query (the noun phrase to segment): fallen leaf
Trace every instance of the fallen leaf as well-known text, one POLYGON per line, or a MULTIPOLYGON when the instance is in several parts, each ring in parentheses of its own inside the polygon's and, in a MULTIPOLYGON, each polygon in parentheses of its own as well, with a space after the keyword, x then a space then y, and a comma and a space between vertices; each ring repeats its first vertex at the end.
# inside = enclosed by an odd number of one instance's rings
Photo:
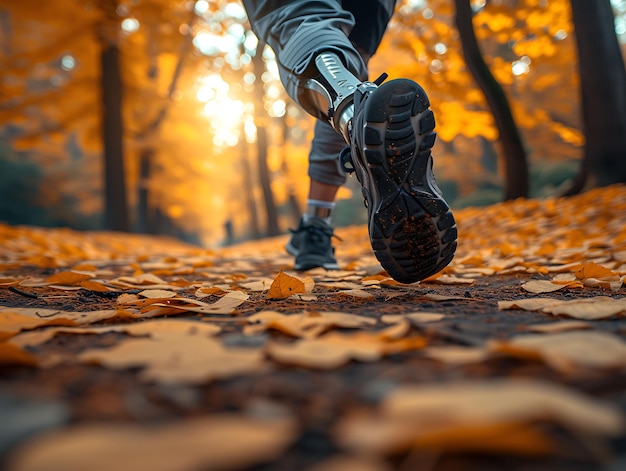
POLYGON ((0 278, 0 287, 6 287, 18 285, 24 281, 24 279, 22 278, 0 278))
POLYGON ((573 374, 585 369, 592 370, 612 370, 626 366, 626 344, 621 338, 609 333, 596 331, 572 331, 548 334, 523 334, 504 341, 493 341, 488 344, 491 351, 523 358, 540 358, 553 368, 564 373, 573 374))
POLYGON ((580 269, 575 272, 575 274, 578 279, 595 278, 599 278, 610 277, 618 275, 618 274, 610 270, 605 267, 594 262, 589 262, 583 264, 580 269))
POLYGON ((225 290, 220 287, 202 287, 195 290, 194 296, 200 299, 213 295, 222 296, 229 292, 225 290))
POLYGON ((113 290, 101 282, 97 281, 90 280, 80 281, 80 287, 91 291, 100 292, 106 292, 111 291, 113 290))
POLYGON ((532 454, 552 452, 556 445, 542 433, 544 423, 555 423, 576 435, 582 434, 599 439, 617 436, 624 431, 624 417, 619 409, 588 397, 574 390, 539 380, 499 380, 456 381, 440 384, 398 387, 384 398, 378 411, 371 413, 349 414, 340 421, 334 432, 337 441, 344 449, 357 453, 390 455, 418 448, 441 451, 452 450, 532 454))
POLYGON ((25 351, 20 347, 7 342, 0 342, 0 366, 37 366, 37 359, 31 354, 25 351))
POLYGON ((141 426, 127 423, 110 423, 78 425, 43 434, 27 441, 11 454, 11 471, 74 471, 145 470, 158 471, 212 469, 243 469, 278 458, 297 435, 295 421, 289 417, 281 417, 262 420, 244 415, 226 414, 215 415, 141 426))
POLYGON ((459 284, 463 285, 468 284, 474 284, 476 279, 469 278, 465 278, 457 277, 449 275, 443 275, 433 279, 429 279, 421 281, 424 282, 436 284, 452 285, 459 284))
POLYGON ((619 277, 614 277, 618 279, 605 279, 587 278, 583 280, 583 285, 586 287, 600 288, 609 291, 616 292, 620 290, 623 284, 619 277))
POLYGON ((269 356, 275 361, 286 364, 306 367, 316 369, 332 369, 337 368, 352 360, 356 360, 364 362, 371 362, 376 361, 388 354, 398 353, 404 351, 422 349, 426 344, 424 337, 418 337, 398 339, 391 339, 385 338, 384 330, 381 334, 374 332, 361 332, 350 335, 344 335, 337 333, 330 333, 318 338, 300 340, 291 344, 271 342, 267 345, 266 350, 269 356))
POLYGON ((522 288, 527 291, 536 294, 553 292, 565 289, 578 288, 582 288, 583 284, 579 281, 562 282, 556 283, 550 280, 533 280, 522 284, 522 288))
POLYGON ((121 332, 137 336, 148 336, 154 338, 173 335, 197 335, 212 336, 217 334, 222 330, 219 326, 193 321, 178 319, 164 319, 160 320, 149 320, 139 323, 94 327, 88 328, 54 327, 21 333, 11 338, 8 342, 19 347, 31 347, 40 345, 48 341, 59 333, 79 335, 91 334, 96 335, 111 332, 121 332))
POLYGON ((247 290, 255 292, 262 292, 268 290, 272 284, 274 280, 270 278, 262 278, 257 280, 251 281, 244 283, 239 283, 239 286, 247 290))
POLYGON ((177 297, 177 293, 173 291, 160 289, 147 289, 149 290, 144 290, 138 293, 138 296, 151 299, 165 299, 177 297))
POLYGON ((401 319, 387 327, 377 332, 383 339, 395 340, 404 337, 409 333, 411 326, 410 322, 406 319, 401 319))
POLYGON ((542 311, 557 316, 565 316, 578 319, 587 320, 597 320, 610 318, 614 316, 626 314, 626 298, 612 298, 601 296, 602 297, 586 298, 562 302, 558 304, 550 305, 543 308, 542 311))
POLYGON ((528 298, 524 299, 509 301, 498 301, 498 310, 519 309, 530 311, 539 311, 549 306, 563 303, 562 300, 550 298, 528 298))
POLYGON ((375 297, 371 293, 361 289, 351 289, 347 290, 342 290, 335 293, 340 296, 362 299, 372 300, 375 297))
POLYGON ((239 291, 233 291, 228 293, 214 303, 198 306, 196 300, 194 304, 172 304, 156 303, 151 306, 157 306, 175 309, 178 310, 203 314, 224 315, 229 314, 233 314, 236 308, 245 302, 250 296, 239 291))
POLYGON ((573 330, 585 330, 593 328, 589 323, 580 321, 560 321, 558 322, 554 322, 538 324, 525 325, 521 326, 522 330, 538 333, 551 333, 568 331, 573 330))
POLYGON ((310 293, 305 286, 305 282, 297 277, 293 276, 281 271, 276 277, 272 283, 267 294, 267 299, 284 299, 294 294, 305 293, 310 293))
POLYGON ((91 274, 82 273, 78 273, 73 271, 65 271, 50 276, 45 280, 48 284, 67 286, 79 286, 81 282, 88 280, 95 276, 91 274))
POLYGON ((436 322, 441 320, 446 316, 440 313, 422 312, 414 312, 412 313, 403 314, 385 315, 381 316, 381 322, 388 323, 394 323, 398 322, 403 319, 409 320, 413 325, 418 326, 424 323, 436 322))
POLYGON ((357 328, 374 325, 376 324, 376 320, 365 316, 361 316, 336 312, 319 312, 315 311, 311 312, 307 311, 296 314, 284 314, 274 311, 263 311, 247 317, 247 322, 252 325, 244 327, 244 333, 248 335, 255 335, 267 330, 273 329, 294 337, 307 338, 313 338, 318 336, 334 327, 343 328, 357 328))
POLYGON ((35 319, 49 321, 46 325, 82 325, 89 324, 113 318, 117 316, 127 317, 135 317, 127 311, 119 310, 75 311, 63 311, 54 309, 42 308, 16 308, 0 307, 0 314, 8 312, 19 314, 35 319))
POLYGON ((490 355, 489 351, 483 347, 442 346, 429 346, 423 350, 423 354, 427 357, 444 363, 455 364, 468 364, 481 362, 487 360, 490 355))
POLYGON ((143 367, 139 377, 145 381, 173 384, 203 384, 216 379, 228 378, 244 374, 254 374, 263 371, 266 367, 261 350, 255 349, 246 349, 224 348, 218 340, 196 335, 190 336, 171 335, 161 336, 154 339, 132 339, 123 341, 108 349, 91 349, 80 354, 78 358, 80 362, 86 363, 99 364, 112 369, 126 369, 136 367, 143 367))
POLYGON ((57 325, 62 325, 69 326, 76 325, 76 322, 65 318, 60 318, 52 319, 32 317, 13 311, 0 312, 0 341, 7 339, 24 330, 29 330, 44 326, 57 325))

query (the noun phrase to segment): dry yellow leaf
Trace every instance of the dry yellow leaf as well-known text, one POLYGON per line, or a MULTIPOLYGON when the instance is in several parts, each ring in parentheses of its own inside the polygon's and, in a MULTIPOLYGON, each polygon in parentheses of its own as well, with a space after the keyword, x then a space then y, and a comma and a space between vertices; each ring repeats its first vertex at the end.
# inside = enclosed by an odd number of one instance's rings
POLYGON ((91 291, 100 292, 106 292, 111 291, 111 289, 101 282, 90 280, 80 281, 80 287, 91 291))
POLYGON ((498 310, 519 309, 530 311, 538 311, 543 309, 548 306, 564 303, 563 301, 558 299, 538 297, 539 298, 531 298, 509 301, 498 301, 498 310))
POLYGON ((200 299, 213 295, 222 296, 229 292, 223 289, 224 288, 212 286, 214 287, 204 287, 198 288, 194 294, 194 296, 200 299))
POLYGON ((352 359, 364 362, 371 362, 376 361, 385 355, 424 348, 426 341, 421 337, 394 339, 385 338, 384 330, 380 333, 372 332, 361 332, 350 335, 345 335, 337 333, 330 333, 318 338, 300 340, 291 344, 272 342, 268 344, 266 349, 269 356, 275 361, 286 364, 306 367, 316 369, 332 369, 342 366, 352 359))
POLYGON ((581 268, 574 273, 578 279, 595 278, 601 278, 610 277, 618 275, 618 274, 605 267, 594 262, 590 262, 582 264, 581 268))
POLYGON ((170 300, 176 302, 168 303, 154 303, 152 306, 168 308, 184 311, 205 314, 221 315, 234 314, 236 308, 249 299, 249 295, 239 291, 233 291, 228 293, 214 303, 210 304, 194 300, 183 298, 177 298, 170 300), (176 301, 182 301, 186 304, 177 304, 176 301))
POLYGON ((0 287, 4 287, 13 286, 20 284, 25 279, 21 278, 0 278, 0 287))
POLYGON ((262 277, 264 278, 257 279, 243 283, 239 283, 238 286, 247 290, 255 292, 261 292, 265 291, 269 289, 274 280, 267 277, 262 277))
POLYGON ((619 315, 624 315, 626 312, 626 298, 613 298, 602 296, 597 297, 579 299, 546 306, 543 308, 543 312, 549 313, 555 316, 565 316, 585 320, 597 320, 610 318, 619 315))
POLYGON ((593 328, 589 323, 581 321, 560 321, 558 322, 554 322, 539 324, 526 325, 521 327, 524 330, 537 333, 553 333, 574 330, 585 330, 593 328))
POLYGON ((336 312, 305 312, 297 314, 284 314, 273 311, 263 311, 250 316, 246 319, 251 325, 245 327, 243 332, 248 335, 257 334, 266 330, 273 329, 294 337, 309 338, 317 337, 323 333, 334 327, 343 328, 357 328, 374 325, 376 324, 376 320, 365 316, 361 316, 336 312))
POLYGON ((582 288, 583 286, 581 282, 577 281, 564 282, 560 282, 556 283, 550 280, 533 280, 522 284, 522 288, 527 291, 536 294, 553 292, 565 289, 578 288, 582 288))
POLYGON ((305 285, 305 281, 299 278, 280 271, 272 283, 267 294, 267 299, 283 299, 295 294, 311 293, 312 289, 308 289, 305 285))
POLYGON ((585 278, 583 281, 584 286, 588 287, 599 288, 609 291, 616 292, 620 290, 623 284, 623 282, 616 276, 603 279, 589 278, 585 278), (613 278, 615 279, 608 279, 613 278))
POLYGON ((489 343, 490 350, 524 358, 533 357, 540 357, 550 366, 565 373, 575 373, 586 369, 607 370, 626 367, 626 343, 620 338, 612 334, 598 331, 573 331, 548 334, 527 334, 516 336, 506 341, 493 341, 489 343))
POLYGON ((48 321, 48 325, 77 325, 82 325, 94 323, 102 320, 111 319, 117 316, 121 316, 126 318, 133 317, 133 314, 127 311, 115 310, 81 311, 82 312, 72 311, 63 311, 54 309, 40 308, 16 308, 0 307, 0 314, 10 312, 23 315, 34 319, 48 321), (75 322, 73 324, 69 321, 75 322))
POLYGON ((415 312, 411 313, 403 314, 385 315, 381 316, 381 322, 388 323, 394 323, 399 322, 403 319, 409 320, 412 324, 418 326, 424 323, 436 322, 444 318, 446 316, 440 313, 422 312, 415 312))
POLYGON ((464 285, 468 284, 472 284, 476 281, 472 278, 468 278, 456 277, 451 275, 447 275, 443 275, 438 277, 434 279, 430 278, 421 282, 424 282, 437 284, 452 285, 459 284, 464 285))
POLYGON ((121 342, 109 349, 92 349, 79 354, 79 362, 100 364, 111 369, 124 369, 136 367, 144 367, 140 375, 141 380, 163 383, 203 384, 215 379, 227 378, 243 374, 253 374, 262 372, 265 368, 262 351, 258 349, 225 349, 218 340, 196 335, 168 335, 150 339, 132 339, 121 342))
POLYGON ((25 351, 20 347, 7 342, 0 342, 0 366, 37 366, 37 359, 31 354, 25 351))
POLYGON ((148 336, 154 338, 172 335, 195 335, 212 336, 218 334, 221 330, 220 326, 193 321, 174 319, 165 319, 161 320, 150 320, 139 323, 94 327, 90 328, 55 327, 26 332, 23 332, 11 338, 8 342, 19 347, 31 347, 40 345, 46 342, 52 338, 58 333, 64 333, 77 335, 82 334, 102 334, 110 332, 123 332, 130 335, 143 336, 148 336))
POLYGON ((340 296, 344 296, 354 298, 370 300, 374 299, 374 297, 371 293, 361 289, 350 289, 346 290, 342 290, 335 293, 340 296))
POLYGON ((599 440, 619 435, 624 429, 624 418, 620 410, 567 388, 537 380, 486 380, 482 381, 455 381, 442 384, 415 386, 400 386, 384 398, 379 411, 367 414, 349 415, 340 421, 334 435, 342 447, 357 453, 391 454, 421 447, 437 451, 454 450, 520 453, 546 453, 554 447, 541 433, 543 422, 555 423, 577 435, 581 433, 599 440))
POLYGON ((26 442, 12 454, 11 471, 79 471, 142 470, 159 471, 209 469, 243 469, 277 458, 297 436, 295 421, 289 417, 280 417, 261 419, 244 415, 218 414, 199 418, 175 421, 171 423, 141 426, 133 424, 95 424, 70 427, 45 434, 26 442))
POLYGON ((16 310, 11 310, 0 312, 0 341, 11 337, 21 331, 28 330, 43 326, 58 325, 72 326, 77 324, 73 321, 66 318, 58 318, 50 319, 30 316, 20 313, 16 310))
POLYGON ((140 297, 152 299, 165 299, 177 297, 177 293, 169 290, 157 289, 147 289, 149 290, 144 290, 138 293, 139 298, 140 297))
POLYGON ((446 316, 440 313, 426 312, 415 312, 406 314, 407 319, 409 319, 413 324, 417 326, 424 323, 436 322, 441 320, 446 316))
POLYGON ((409 333, 411 326, 410 322, 405 318, 399 320, 391 325, 377 332, 383 339, 388 339, 390 340, 399 339, 406 336, 409 333))
POLYGON ((488 350, 483 347, 442 346, 431 346, 424 349, 423 352, 426 357, 445 363, 454 364, 468 364, 481 362, 487 360, 490 355, 488 350))
POLYGON ((65 271, 53 275, 48 277, 45 281, 50 284, 65 286, 80 286, 81 282, 88 280, 94 277, 92 274, 80 273, 72 271, 65 271))

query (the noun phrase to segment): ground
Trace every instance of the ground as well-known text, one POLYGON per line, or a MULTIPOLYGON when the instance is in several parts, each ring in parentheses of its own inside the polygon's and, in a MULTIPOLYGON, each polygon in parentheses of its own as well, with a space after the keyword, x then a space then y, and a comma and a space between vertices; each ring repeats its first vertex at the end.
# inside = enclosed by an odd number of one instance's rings
POLYGON ((619 185, 568 199, 524 200, 456 212, 460 245, 455 261, 442 274, 414 285, 401 285, 388 278, 373 258, 364 227, 338 228, 337 255, 343 270, 295 273, 283 248, 287 236, 212 250, 199 249, 168 239, 133 235, 0 226, 0 394, 2 467, 11 470, 135 469, 348 470, 616 470, 626 468, 626 345, 623 338, 626 331, 626 188, 619 185))

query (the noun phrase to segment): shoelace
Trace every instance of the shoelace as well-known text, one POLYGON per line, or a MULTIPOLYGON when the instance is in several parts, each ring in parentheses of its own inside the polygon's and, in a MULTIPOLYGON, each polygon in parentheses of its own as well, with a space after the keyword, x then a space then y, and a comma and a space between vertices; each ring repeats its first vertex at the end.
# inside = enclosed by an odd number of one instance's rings
POLYGON ((313 239, 318 242, 324 240, 319 236, 323 234, 326 238, 334 238, 340 241, 343 241, 340 237, 335 234, 333 228, 327 228, 321 227, 317 225, 308 225, 310 226, 300 227, 296 229, 288 229, 293 234, 298 234, 304 232, 306 232, 313 236, 313 239))

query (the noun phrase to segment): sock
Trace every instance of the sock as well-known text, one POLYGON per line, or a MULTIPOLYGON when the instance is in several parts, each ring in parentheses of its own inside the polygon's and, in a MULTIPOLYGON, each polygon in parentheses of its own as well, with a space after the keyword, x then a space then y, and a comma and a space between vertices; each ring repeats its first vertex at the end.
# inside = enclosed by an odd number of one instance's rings
POLYGON ((335 206, 335 203, 331 201, 325 201, 312 199, 308 199, 305 213, 303 215, 303 221, 306 222, 313 217, 317 217, 323 219, 327 224, 331 224, 331 213, 335 206))

